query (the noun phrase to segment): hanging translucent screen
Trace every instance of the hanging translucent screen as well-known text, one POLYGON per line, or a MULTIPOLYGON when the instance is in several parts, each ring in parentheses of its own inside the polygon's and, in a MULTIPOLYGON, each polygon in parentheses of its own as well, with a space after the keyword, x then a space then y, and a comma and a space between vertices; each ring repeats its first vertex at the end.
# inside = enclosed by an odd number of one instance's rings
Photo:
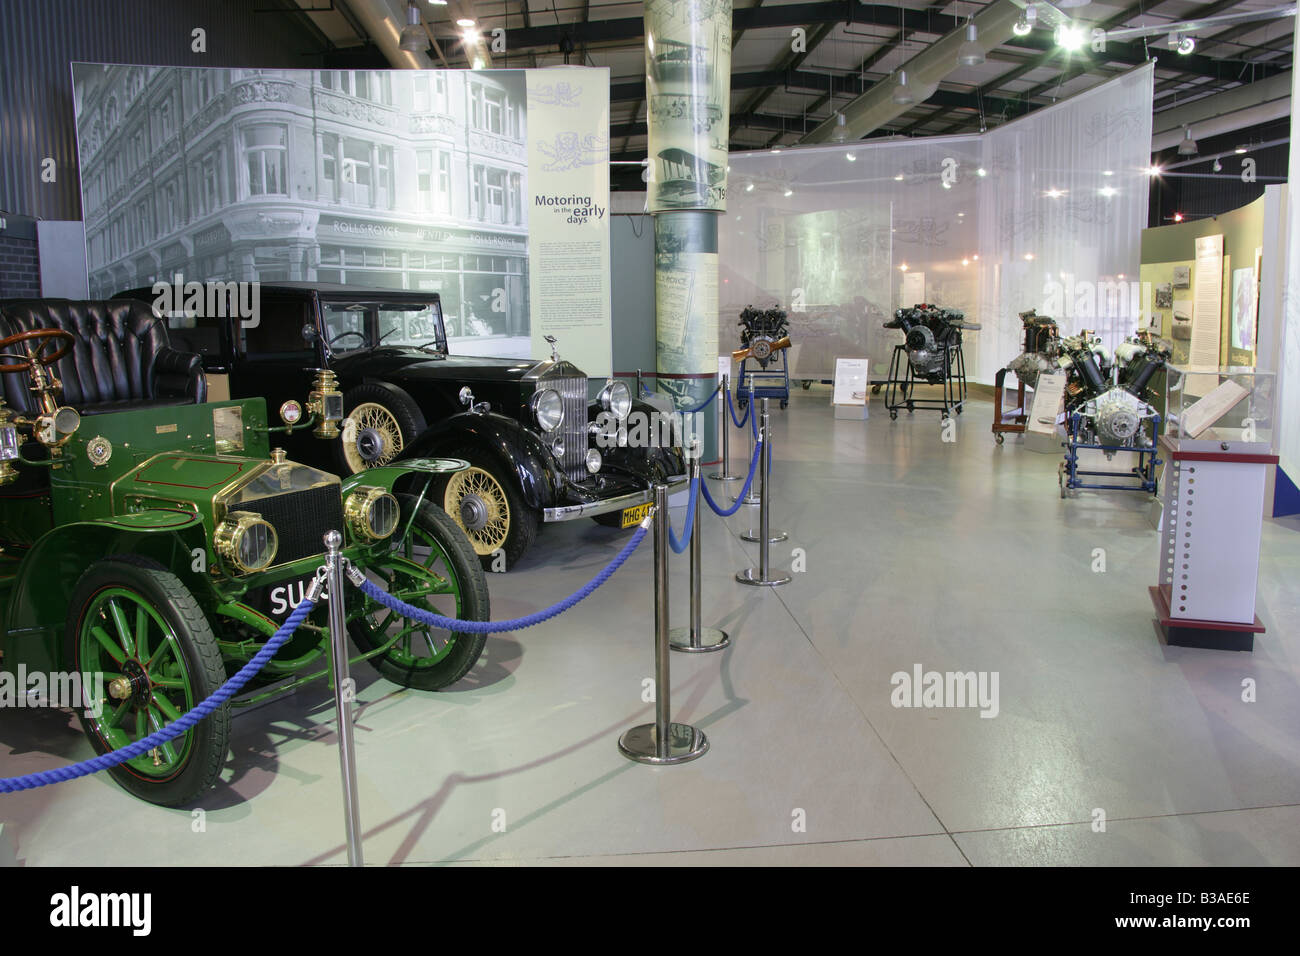
POLYGON ((1137 282, 1141 230, 1146 223, 1153 70, 1145 66, 1080 95, 982 135, 883 141, 732 154, 727 208, 720 223, 719 347, 738 347, 737 317, 746 304, 790 310, 792 377, 829 380, 837 357, 869 357, 874 377, 883 377, 899 333, 881 328, 896 308, 925 301, 960 310, 984 328, 966 334, 966 363, 971 380, 991 383, 997 370, 1020 351, 1021 325, 1017 313, 1030 309, 1056 317, 1067 334, 1091 328, 1113 347, 1136 327, 1142 304, 1137 282))

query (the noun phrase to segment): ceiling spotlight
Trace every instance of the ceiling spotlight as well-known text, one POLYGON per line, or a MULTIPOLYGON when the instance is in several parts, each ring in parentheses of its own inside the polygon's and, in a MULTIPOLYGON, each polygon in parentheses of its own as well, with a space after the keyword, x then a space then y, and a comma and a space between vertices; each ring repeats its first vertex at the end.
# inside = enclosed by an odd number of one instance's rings
POLYGON ((943 189, 952 189, 952 184, 946 180, 941 183, 943 189))
POLYGON ((905 263, 903 263, 899 266, 900 271, 904 272, 908 271, 909 266, 905 263))
POLYGON ((399 47, 402 51, 417 53, 426 51, 429 46, 428 38, 421 25, 421 19, 419 10, 414 0, 408 0, 407 9, 407 24, 400 33, 399 47))
POLYGON ((1017 20, 1012 29, 1014 35, 1022 37, 1028 35, 1032 30, 1035 24, 1037 15, 1035 3, 1030 3, 1025 10, 1021 17, 1017 20))
POLYGON ((782 151, 780 147, 772 147, 769 151, 773 154, 778 154, 782 151))
POLYGON ((971 260, 968 258, 964 258, 960 261, 963 266, 967 266, 969 265, 971 260))
POLYGON ((1035 257, 1033 253, 1026 253, 1023 258, 1027 261, 1033 261, 1035 257))
POLYGON ((1179 144, 1177 150, 1178 155, 1187 156, 1197 155, 1198 145, 1192 136, 1190 126, 1184 125, 1184 138, 1179 144))
POLYGON ((476 26, 476 21, 472 18, 467 18, 463 17, 456 20, 457 25, 464 28, 472 27, 476 26))
POLYGON ((987 174, 986 168, 980 167, 975 171, 979 177, 985 177, 987 174))
POLYGON ((1222 171, 1222 165, 1219 159, 1216 158, 1213 163, 1212 170, 1217 173, 1222 171))
POLYGON ((1114 174, 1113 170, 1103 170, 1103 176, 1113 176, 1114 174))
POLYGON ((484 58, 480 55, 476 54, 473 58, 471 65, 471 70, 480 70, 485 69, 486 65, 484 58))
POLYGON ((443 6, 447 5, 448 0, 428 0, 430 5, 443 6))
POLYGON ((836 113, 836 124, 831 136, 832 141, 839 143, 843 143, 847 140, 846 119, 842 113, 836 113))
POLYGON ((892 178, 896 181, 904 181, 905 175, 901 170, 892 178))
POLYGON ((1114 187, 1106 186, 1099 190, 1100 196, 1109 197, 1116 195, 1117 191, 1114 187))
POLYGON ((1053 187, 1047 190, 1045 194, 1048 198, 1058 199, 1065 193, 1061 190, 1053 187))
POLYGON ((898 72, 898 81, 892 93, 892 100, 896 105, 905 106, 911 105, 916 101, 908 81, 905 69, 898 72))
POLYGON ((1182 222, 1184 218, 1182 212, 1175 212, 1172 217, 1174 222, 1182 222))
POLYGON ((856 154, 851 152, 846 154, 846 160, 849 162, 856 162, 856 154))
POLYGON ((751 192, 755 189, 755 185, 752 181, 746 184, 745 189, 746 192, 751 192))
POLYGON ((1245 154, 1249 149, 1245 146, 1239 146, 1234 149, 1234 153, 1240 155, 1245 154))
POLYGON ((959 48, 957 58, 959 64, 965 66, 978 66, 985 63, 985 52, 977 41, 977 26, 972 22, 966 26, 966 39, 959 48))
POLYGON ((1179 55, 1189 55, 1195 50, 1195 38, 1175 33, 1169 35, 1168 40, 1169 49, 1175 49, 1179 55))
POLYGON ((1146 171, 1149 176, 1154 177, 1159 176, 1162 172, 1162 168, 1158 165, 1152 164, 1146 171))
POLYGON ((793 194, 793 190, 789 188, 786 188, 783 193, 783 196, 787 198, 791 197, 793 194))
POLYGON ((1074 24, 1063 23, 1055 30, 1054 39, 1057 45, 1068 52, 1073 52, 1081 49, 1084 44, 1084 35, 1082 29, 1074 24))

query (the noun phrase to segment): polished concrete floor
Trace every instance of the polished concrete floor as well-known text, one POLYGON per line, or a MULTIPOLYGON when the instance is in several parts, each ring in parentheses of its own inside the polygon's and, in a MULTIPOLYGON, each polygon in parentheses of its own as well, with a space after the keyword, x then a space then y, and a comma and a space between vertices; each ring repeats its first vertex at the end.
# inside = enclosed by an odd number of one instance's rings
MULTIPOLYGON (((814 388, 774 415, 774 525, 791 534, 772 559, 787 568, 797 547, 807 567, 781 590, 751 589, 734 584, 734 571, 756 563, 755 546, 740 541, 756 510, 705 520, 704 621, 730 630, 734 644, 721 654, 671 656, 674 717, 703 729, 713 747, 697 762, 659 769, 628 763, 615 746, 625 728, 653 719, 642 685, 653 673, 651 549, 646 543, 605 587, 572 611, 539 627, 491 639, 480 666, 454 690, 435 694, 403 690, 358 667, 362 705, 356 724, 365 857, 370 864, 904 864, 939 865, 1300 864, 1300 521, 1265 521, 1257 612, 1269 629, 1250 654, 1167 647, 1157 636, 1146 588, 1155 581, 1157 537, 1148 520, 1149 497, 1093 492, 1062 502, 1056 484, 1057 457, 992 442, 989 404, 972 401, 948 443, 932 410, 891 421, 876 398, 868 422, 834 421, 825 388, 814 388), (997 715, 985 719, 976 708, 895 707, 892 674, 924 670, 997 674, 997 715), (1242 700, 1245 680, 1254 681, 1255 700, 1242 700)), ((0 798, 0 820, 21 864, 337 864, 344 861, 341 797, 331 711, 322 686, 239 716, 224 782, 201 802, 204 816, 142 804, 98 777, 0 798)), ((615 554, 625 537, 584 521, 547 529, 517 570, 491 579, 494 618, 515 617, 548 605, 585 582, 615 554)), ((64 713, 0 712, 0 774, 19 774, 86 757, 89 749, 64 713)), ((688 606, 685 556, 673 560, 673 623, 682 623, 688 606)))

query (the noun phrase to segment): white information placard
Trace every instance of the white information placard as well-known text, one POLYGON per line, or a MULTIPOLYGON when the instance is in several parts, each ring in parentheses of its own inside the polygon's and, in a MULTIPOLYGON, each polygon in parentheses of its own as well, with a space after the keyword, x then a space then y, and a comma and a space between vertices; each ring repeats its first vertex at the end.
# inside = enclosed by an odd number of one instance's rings
MULTIPOLYGON (((1196 238, 1195 244, 1196 255, 1192 310, 1192 325, 1187 366, 1219 366, 1219 355, 1221 332, 1223 274, 1223 234, 1196 238)), ((1215 376, 1187 376, 1184 386, 1189 394, 1202 394, 1218 384, 1215 376)))
POLYGON ((1065 372, 1055 372, 1048 374, 1040 374, 1034 394, 1027 426, 1028 431, 1048 435, 1055 434, 1057 422, 1062 407, 1066 377, 1065 372))
POLYGON ((834 385, 832 399, 832 405, 862 405, 866 404, 869 373, 869 360, 865 358, 836 358, 835 362, 834 385))

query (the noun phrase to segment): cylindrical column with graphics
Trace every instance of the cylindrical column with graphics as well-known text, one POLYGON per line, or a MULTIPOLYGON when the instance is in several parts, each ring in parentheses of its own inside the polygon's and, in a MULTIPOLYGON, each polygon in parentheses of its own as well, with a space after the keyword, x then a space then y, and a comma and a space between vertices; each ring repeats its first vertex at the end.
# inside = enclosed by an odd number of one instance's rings
MULTIPOLYGON (((645 7, 648 149, 648 210, 655 215, 656 273, 656 352, 659 389, 682 411, 699 407, 717 386, 718 215, 725 207, 730 94, 731 0, 647 0, 645 7)), ((707 461, 716 458, 716 437, 712 416, 704 415, 687 427, 699 428, 707 461)))

